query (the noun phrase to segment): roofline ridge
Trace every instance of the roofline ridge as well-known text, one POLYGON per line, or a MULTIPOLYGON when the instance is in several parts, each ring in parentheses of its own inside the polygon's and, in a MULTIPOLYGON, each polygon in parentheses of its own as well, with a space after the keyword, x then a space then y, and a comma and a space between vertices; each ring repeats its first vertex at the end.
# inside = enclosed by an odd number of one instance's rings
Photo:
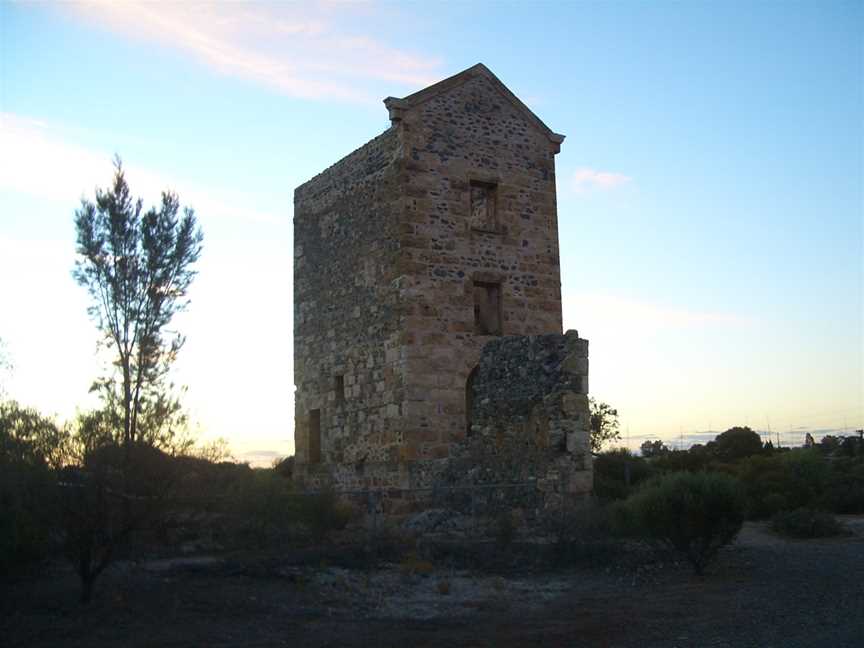
POLYGON ((471 79, 480 76, 487 78, 505 98, 546 134, 550 141, 559 146, 565 140, 565 135, 554 132, 523 102, 482 62, 478 63, 460 72, 404 97, 400 98, 389 96, 383 100, 392 122, 401 121, 401 112, 426 102, 451 89, 459 86, 471 79))

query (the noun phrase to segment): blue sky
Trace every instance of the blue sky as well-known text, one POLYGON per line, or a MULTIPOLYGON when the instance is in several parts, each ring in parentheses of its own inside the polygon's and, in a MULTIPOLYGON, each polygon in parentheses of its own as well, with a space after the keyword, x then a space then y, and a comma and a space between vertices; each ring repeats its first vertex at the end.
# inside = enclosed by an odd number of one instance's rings
POLYGON ((85 315, 86 297, 69 277, 74 258, 73 214, 80 197, 109 182, 111 155, 123 156, 132 190, 151 202, 168 186, 196 209, 207 238, 190 310, 176 323, 189 336, 174 378, 189 387, 187 403, 203 437, 228 437, 238 453, 292 451, 291 230, 293 188, 388 127, 383 97, 403 96, 482 60, 555 131, 568 135, 557 161, 565 325, 591 340, 591 393, 619 408, 630 443, 746 424, 801 439, 804 430, 864 427, 862 276, 864 13, 861 2, 787 3, 156 3, 0 4, 0 291, 0 335, 15 368, 0 377, 8 395, 64 418, 91 404, 86 389, 102 367, 94 352, 97 334, 85 315))

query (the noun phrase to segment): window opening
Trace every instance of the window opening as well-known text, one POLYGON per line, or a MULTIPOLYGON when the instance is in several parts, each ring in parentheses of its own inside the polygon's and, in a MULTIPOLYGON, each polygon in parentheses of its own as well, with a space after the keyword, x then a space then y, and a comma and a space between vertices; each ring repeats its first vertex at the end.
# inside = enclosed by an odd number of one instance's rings
POLYGON ((479 335, 502 335, 501 316, 501 285, 497 283, 491 283, 474 281, 473 285, 474 299, 474 313, 475 333, 479 335))
POLYGON ((320 413, 319 409, 309 410, 309 464, 316 464, 321 462, 321 440, 320 413))
POLYGON ((497 192, 497 185, 493 183, 482 182, 478 181, 471 181, 470 185, 471 211, 470 224, 472 228, 485 231, 497 231, 497 218, 496 214, 497 192))

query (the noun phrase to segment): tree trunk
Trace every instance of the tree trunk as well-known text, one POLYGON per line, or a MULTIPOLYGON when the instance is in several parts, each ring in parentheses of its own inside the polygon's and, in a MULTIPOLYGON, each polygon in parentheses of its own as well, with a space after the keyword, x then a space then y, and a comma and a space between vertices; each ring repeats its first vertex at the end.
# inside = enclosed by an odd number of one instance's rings
POLYGON ((132 423, 131 408, 132 402, 131 383, 131 379, 128 359, 124 359, 123 364, 123 391, 124 423, 124 444, 128 453, 128 448, 132 441, 132 423))

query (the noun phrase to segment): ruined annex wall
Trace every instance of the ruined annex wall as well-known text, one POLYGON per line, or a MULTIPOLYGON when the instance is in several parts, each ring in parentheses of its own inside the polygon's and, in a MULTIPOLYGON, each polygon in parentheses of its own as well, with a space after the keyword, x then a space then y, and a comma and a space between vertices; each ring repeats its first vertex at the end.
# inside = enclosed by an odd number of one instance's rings
POLYGON ((405 149, 406 198, 401 229, 402 261, 406 269, 402 290, 406 311, 401 324, 406 332, 406 401, 403 410, 407 459, 445 457, 466 434, 466 379, 480 357, 481 347, 495 337, 475 334, 474 281, 500 284, 502 335, 531 335, 562 332, 554 156, 559 146, 496 88, 492 80, 479 73, 467 81, 413 107, 401 111, 399 117, 405 149), (495 219, 488 227, 478 224, 472 209, 472 182, 495 185, 495 219))
POLYGON ((462 468, 455 462, 456 474, 479 473, 472 481, 517 482, 536 479, 542 487, 562 489, 572 494, 591 492, 593 476, 590 449, 590 411, 588 399, 588 341, 578 337, 577 331, 569 331, 564 335, 551 334, 535 336, 503 337, 489 343, 484 347, 478 366, 469 379, 470 432, 461 452, 470 464, 462 468))
POLYGON ((310 461, 310 428, 315 426, 309 413, 317 410, 320 423, 320 463, 334 463, 388 460, 397 454, 401 439, 401 426, 393 424, 402 399, 403 379, 398 363, 399 294, 395 286, 398 246, 397 226, 402 193, 398 185, 401 151, 398 133, 392 128, 295 190, 294 224, 294 345, 296 398, 295 411, 295 451, 299 465, 310 461))

